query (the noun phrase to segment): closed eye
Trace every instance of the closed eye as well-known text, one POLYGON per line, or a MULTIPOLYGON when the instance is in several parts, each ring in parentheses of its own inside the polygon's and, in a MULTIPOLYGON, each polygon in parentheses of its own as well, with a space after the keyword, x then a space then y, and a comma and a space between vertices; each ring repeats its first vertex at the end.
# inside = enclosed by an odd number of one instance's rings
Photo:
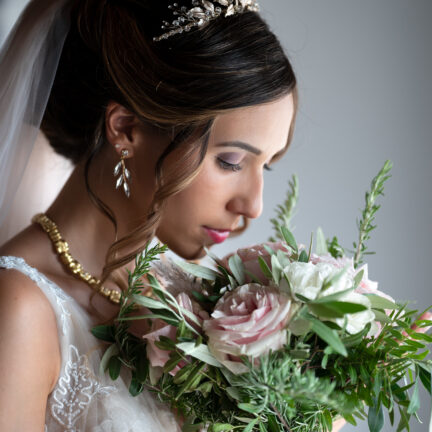
MULTIPOLYGON (((217 156, 217 161, 220 167, 225 170, 231 170, 235 172, 237 172, 241 170, 242 168, 240 164, 234 164, 227 162, 222 159, 218 157, 217 156)), ((268 164, 264 164, 264 169, 267 171, 273 171, 273 170, 268 164)))

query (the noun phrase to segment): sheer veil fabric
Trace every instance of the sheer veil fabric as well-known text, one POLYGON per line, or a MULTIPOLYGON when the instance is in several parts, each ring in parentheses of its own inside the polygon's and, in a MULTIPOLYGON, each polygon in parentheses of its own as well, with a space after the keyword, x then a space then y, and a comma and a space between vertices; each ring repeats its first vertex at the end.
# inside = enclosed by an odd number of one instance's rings
POLYGON ((27 166, 39 132, 39 128, 50 93, 63 46, 69 27, 68 8, 69 0, 31 0, 27 6, 4 43, 0 55, 0 171, 1 175, 0 188, 0 227, 1 231, 0 244, 10 236, 10 221, 14 219, 11 213, 11 207, 16 199, 24 203, 30 197, 23 192, 23 196, 15 197, 27 166))

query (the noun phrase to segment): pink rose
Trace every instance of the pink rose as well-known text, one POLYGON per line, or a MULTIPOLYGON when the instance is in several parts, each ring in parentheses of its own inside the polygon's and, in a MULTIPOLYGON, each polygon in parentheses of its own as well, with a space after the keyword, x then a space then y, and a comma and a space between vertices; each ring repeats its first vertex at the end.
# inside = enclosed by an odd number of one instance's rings
MULTIPOLYGON (((163 367, 169 359, 170 351, 163 350, 156 346, 154 342, 159 341, 160 336, 164 336, 174 341, 176 340, 177 327, 168 324, 161 319, 153 320, 150 333, 143 335, 142 338, 147 340, 147 356, 152 367, 163 367)), ((177 303, 183 308, 193 313, 201 323, 203 319, 208 319, 209 315, 206 311, 202 310, 198 303, 192 301, 188 295, 184 293, 181 293, 176 296, 177 303)), ((174 369, 170 371, 170 374, 174 376, 185 364, 184 362, 180 362, 174 369)), ((192 324, 196 327, 196 324, 192 324)))
MULTIPOLYGON (((263 273, 258 262, 258 257, 262 257, 271 269, 271 257, 267 250, 264 248, 264 244, 275 251, 281 250, 287 253, 286 243, 279 241, 281 242, 270 242, 239 249, 235 252, 240 258, 248 271, 258 278, 263 284, 267 284, 269 282, 267 278, 263 273)), ((222 261, 224 267, 228 268, 228 259, 235 254, 233 253, 226 256, 222 261)), ((250 276, 246 274, 245 281, 247 284, 253 281, 250 276)))
POLYGON ((208 346, 213 355, 233 373, 242 373, 248 370, 239 357, 243 355, 249 356, 255 359, 271 350, 277 350, 286 344, 286 327, 291 315, 291 303, 290 299, 273 287, 267 287, 252 283, 238 287, 234 291, 226 293, 217 303, 210 319, 203 322, 203 328, 209 339, 208 346))

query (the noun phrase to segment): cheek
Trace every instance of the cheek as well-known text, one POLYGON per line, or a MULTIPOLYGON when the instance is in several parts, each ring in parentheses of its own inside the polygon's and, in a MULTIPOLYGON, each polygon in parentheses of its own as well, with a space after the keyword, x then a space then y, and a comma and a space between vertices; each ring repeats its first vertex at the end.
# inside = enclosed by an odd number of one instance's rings
POLYGON ((167 205, 167 209, 171 215, 176 215, 177 219, 181 215, 189 219, 207 215, 212 212, 220 211, 224 208, 224 204, 227 187, 224 187, 226 182, 226 176, 216 167, 212 167, 210 163, 206 163, 197 177, 185 189, 174 196, 168 199, 167 205))

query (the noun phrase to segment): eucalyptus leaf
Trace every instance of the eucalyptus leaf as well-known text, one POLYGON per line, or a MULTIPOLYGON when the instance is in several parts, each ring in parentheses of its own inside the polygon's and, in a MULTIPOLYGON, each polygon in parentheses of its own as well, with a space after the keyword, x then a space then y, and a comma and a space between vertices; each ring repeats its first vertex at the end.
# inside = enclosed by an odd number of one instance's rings
POLYGON ((297 244, 293 235, 289 230, 289 229, 283 226, 279 228, 281 229, 280 230, 284 239, 289 246, 296 252, 298 252, 298 248, 297 244))
POLYGON ((121 368, 121 363, 118 357, 116 356, 112 356, 109 361, 108 363, 108 367, 110 378, 114 381, 119 377, 121 368))
POLYGON ((328 254, 327 242, 325 236, 321 227, 318 227, 316 233, 316 254, 319 255, 324 255, 328 254))
POLYGON ((336 331, 331 329, 324 324, 320 321, 312 317, 310 319, 312 323, 312 329, 320 338, 326 342, 338 353, 345 357, 348 355, 346 349, 338 335, 336 331))
POLYGON ((97 338, 104 341, 109 342, 115 342, 114 333, 114 327, 111 325, 98 325, 100 326, 96 326, 91 329, 91 333, 97 338))
POLYGON ((298 261, 303 263, 307 263, 309 261, 308 256, 308 255, 305 250, 302 250, 299 257, 298 261))
POLYGON ((138 396, 143 391, 144 387, 137 379, 133 378, 131 381, 129 388, 129 393, 134 397, 138 396))
POLYGON ((223 423, 214 423, 211 427, 211 432, 221 432, 230 431, 234 429, 234 428, 232 425, 223 423))
POLYGON ((409 405, 407 410, 408 414, 412 414, 411 415, 416 413, 420 407, 420 400, 419 393, 418 378, 415 382, 415 383, 413 391, 409 405))
POLYGON ((109 361, 111 357, 117 355, 119 352, 118 348, 116 344, 114 344, 109 346, 102 357, 99 367, 99 374, 103 376, 108 366, 109 361))
POLYGON ((259 419, 257 418, 253 420, 243 429, 243 432, 251 432, 258 421, 259 419))
POLYGON ((364 272, 363 268, 362 270, 357 273, 354 278, 354 288, 358 287, 363 278, 364 272))
POLYGON ((271 258, 271 262, 272 270, 271 268, 273 279, 278 286, 279 284, 282 272, 282 267, 276 255, 272 255, 271 258))
POLYGON ((370 300, 371 304, 371 307, 377 309, 388 309, 392 310, 394 309, 398 309, 398 305, 391 301, 381 296, 374 294, 366 294, 366 297, 370 300))
POLYGON ((236 254, 235 254, 229 258, 228 264, 231 271, 237 281, 239 285, 243 285, 245 282, 245 274, 244 272, 245 268, 243 263, 240 257, 236 254))
POLYGON ((316 303, 312 301, 313 302, 308 303, 308 306, 311 311, 318 316, 324 318, 342 318, 347 314, 351 314, 367 310, 367 306, 357 303, 346 302, 340 301, 332 301, 316 303))
POLYGON ((216 280, 219 275, 217 272, 209 268, 201 266, 196 264, 190 263, 183 261, 175 261, 176 266, 177 265, 185 271, 197 277, 213 281, 216 280))
POLYGON ((376 399, 373 406, 369 408, 368 417, 368 424, 370 432, 380 432, 382 429, 384 425, 384 419, 383 410, 381 405, 378 406, 378 402, 376 399))
POLYGON ((258 261, 261 269, 265 277, 269 278, 267 279, 272 279, 273 277, 273 275, 267 263, 262 257, 258 257, 258 261))
POLYGON ((210 365, 220 368, 223 366, 210 352, 207 345, 203 344, 196 346, 194 342, 183 342, 175 345, 186 354, 184 355, 189 355, 210 365))

